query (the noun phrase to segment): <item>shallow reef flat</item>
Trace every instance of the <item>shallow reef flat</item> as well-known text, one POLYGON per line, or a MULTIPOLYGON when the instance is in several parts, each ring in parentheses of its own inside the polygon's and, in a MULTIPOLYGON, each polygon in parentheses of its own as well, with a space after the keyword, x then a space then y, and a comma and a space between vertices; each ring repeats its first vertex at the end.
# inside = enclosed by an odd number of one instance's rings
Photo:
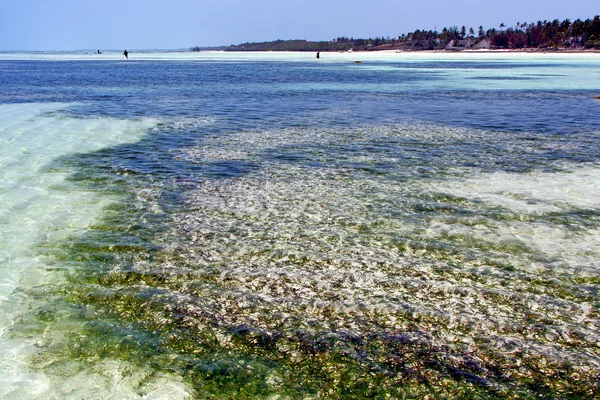
POLYGON ((131 54, 128 61, 114 55, 0 55, 0 359, 0 397, 31 399, 125 398, 130 399, 333 399, 394 398, 575 399, 600 397, 600 274, 600 180, 598 55, 592 54, 359 54, 325 54, 316 62, 314 54, 250 53, 131 54))
POLYGON ((191 164, 254 163, 276 147, 283 156, 261 163, 260 171, 237 177, 178 182, 177 207, 167 211, 152 189, 141 189, 122 208, 112 209, 84 240, 68 244, 63 258, 88 260, 57 292, 74 304, 80 304, 93 315, 70 355, 84 359, 98 353, 164 369, 182 376, 200 398, 232 396, 301 398, 436 397, 533 398, 539 396, 572 398, 598 394, 599 344, 597 288, 599 207, 596 189, 600 182, 599 168, 555 165, 555 171, 523 173, 482 172, 466 168, 447 170, 445 174, 426 172, 429 156, 407 163, 395 152, 382 156, 393 142, 417 141, 424 146, 446 140, 448 158, 457 142, 491 141, 488 132, 424 125, 375 127, 333 132, 316 129, 249 132, 216 137, 173 155, 191 164), (123 320, 132 332, 121 333, 123 320), (348 151, 351 142, 358 150, 348 151), (309 169, 305 163, 319 164, 309 169))

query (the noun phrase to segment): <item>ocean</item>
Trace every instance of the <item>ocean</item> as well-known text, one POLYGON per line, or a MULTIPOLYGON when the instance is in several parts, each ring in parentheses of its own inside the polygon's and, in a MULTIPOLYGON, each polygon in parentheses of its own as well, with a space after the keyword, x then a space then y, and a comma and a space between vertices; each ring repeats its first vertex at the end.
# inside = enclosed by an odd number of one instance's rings
POLYGON ((116 53, 92 54, 80 53, 0 53, 0 397, 8 399, 145 399, 580 398, 600 397, 600 99, 600 54, 540 53, 322 53, 318 61, 313 53, 130 53, 128 61, 116 53))

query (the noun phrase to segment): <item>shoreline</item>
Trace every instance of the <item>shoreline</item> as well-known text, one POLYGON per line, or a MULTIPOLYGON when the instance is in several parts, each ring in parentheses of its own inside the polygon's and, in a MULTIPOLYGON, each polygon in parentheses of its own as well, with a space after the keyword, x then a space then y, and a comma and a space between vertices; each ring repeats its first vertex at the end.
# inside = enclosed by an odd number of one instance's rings
POLYGON ((466 58, 505 57, 509 59, 516 57, 559 58, 585 58, 596 59, 600 54, 600 50, 561 50, 557 51, 523 50, 478 49, 457 51, 443 50, 422 50, 412 51, 390 50, 373 50, 348 52, 332 51, 322 51, 320 60, 315 60, 315 52, 309 51, 235 51, 209 50, 196 52, 186 51, 129 51, 129 59, 124 59, 121 52, 105 52, 98 54, 89 51, 49 52, 0 52, 0 61, 52 61, 56 62, 73 61, 121 61, 127 63, 133 63, 141 61, 171 61, 178 60, 183 61, 206 60, 242 60, 246 61, 261 60, 333 62, 359 62, 378 59, 385 60, 392 60, 433 58, 437 59, 466 58))
MULTIPOLYGON (((468 49, 462 50, 415 50, 417 51, 409 50, 406 51, 402 50, 397 50, 393 52, 420 53, 420 52, 429 53, 498 53, 503 54, 508 53, 541 54, 570 54, 568 53, 577 54, 600 54, 600 49, 584 50, 586 49, 561 49, 557 50, 539 49, 476 49, 474 50, 468 49)), ((389 50, 381 50, 386 52, 389 50)))
MULTIPOLYGON (((321 50, 320 53, 330 54, 334 53, 345 54, 352 54, 356 53, 365 54, 406 53, 441 54, 448 53, 452 54, 457 53, 515 53, 538 54, 546 54, 550 53, 559 54, 567 53, 580 54, 600 54, 600 49, 568 49, 564 48, 556 49, 543 49, 533 48, 511 49, 493 48, 485 49, 463 49, 457 48, 455 49, 419 50, 389 49, 361 50, 339 51, 341 50, 321 50)), ((240 50, 210 49, 197 51, 193 51, 181 49, 164 49, 160 50, 138 49, 140 50, 133 49, 128 53, 139 54, 178 54, 227 53, 296 53, 301 54, 305 53, 310 54, 316 52, 311 50, 240 50)), ((26 55, 92 55, 97 56, 118 54, 122 56, 122 51, 118 50, 106 50, 99 54, 95 50, 89 49, 83 49, 81 50, 0 50, 0 56, 21 54, 26 55)))

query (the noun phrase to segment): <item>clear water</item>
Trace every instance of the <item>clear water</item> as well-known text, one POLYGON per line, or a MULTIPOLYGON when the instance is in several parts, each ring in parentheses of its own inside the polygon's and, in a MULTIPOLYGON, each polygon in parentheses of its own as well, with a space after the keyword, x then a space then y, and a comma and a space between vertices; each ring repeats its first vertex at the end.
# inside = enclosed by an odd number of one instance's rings
POLYGON ((246 53, 134 54, 126 61, 117 54, 0 54, 0 398, 312 398, 591 397, 600 395, 600 145, 600 54, 323 54, 318 62, 311 54, 246 53))

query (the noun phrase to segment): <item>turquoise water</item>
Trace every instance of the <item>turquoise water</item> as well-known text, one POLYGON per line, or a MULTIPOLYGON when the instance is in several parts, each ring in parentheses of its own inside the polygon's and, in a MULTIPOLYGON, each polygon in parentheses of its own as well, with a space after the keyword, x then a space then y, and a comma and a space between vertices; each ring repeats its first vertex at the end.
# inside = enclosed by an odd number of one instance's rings
POLYGON ((125 61, 117 54, 0 54, 0 367, 0 396, 7 398, 487 398, 579 398, 599 396, 600 147, 600 56, 596 54, 448 54, 442 53, 332 54, 266 53, 134 53, 125 61))

